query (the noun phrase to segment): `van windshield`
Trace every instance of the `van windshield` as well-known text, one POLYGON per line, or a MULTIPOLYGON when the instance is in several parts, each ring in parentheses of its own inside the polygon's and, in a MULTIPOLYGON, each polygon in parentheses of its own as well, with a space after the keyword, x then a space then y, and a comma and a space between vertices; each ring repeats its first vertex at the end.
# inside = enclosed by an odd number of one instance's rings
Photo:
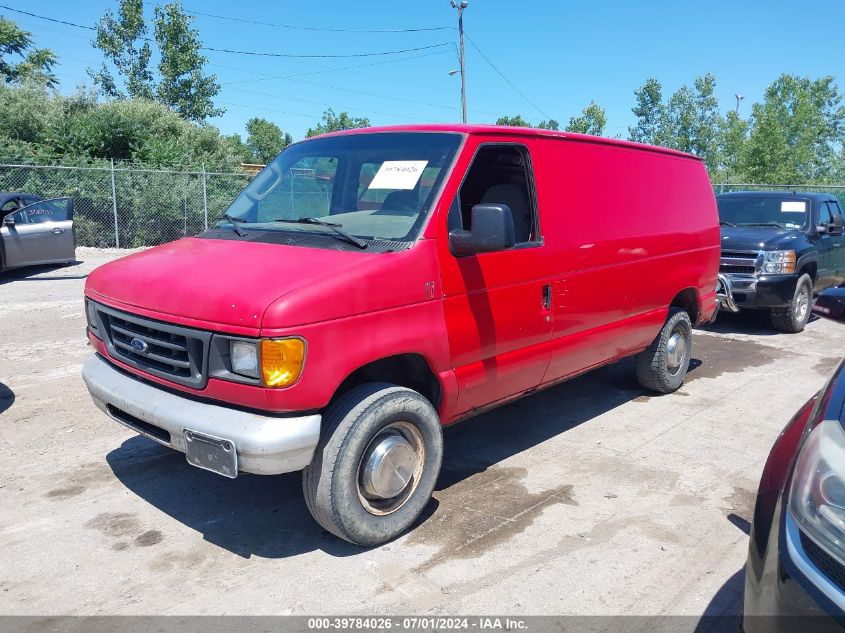
POLYGON ((383 133, 360 133, 308 140, 290 146, 260 172, 234 201, 225 214, 231 219, 220 224, 234 223, 247 231, 290 231, 334 233, 328 223, 357 238, 402 241, 413 241, 420 230, 461 142, 461 135, 453 133, 387 132, 383 133), (310 222, 306 218, 322 219, 322 223, 310 222))
POLYGON ((721 222, 737 226, 777 226, 790 229, 805 229, 809 207, 809 201, 800 199, 749 195, 751 196, 717 198, 719 217, 721 222))

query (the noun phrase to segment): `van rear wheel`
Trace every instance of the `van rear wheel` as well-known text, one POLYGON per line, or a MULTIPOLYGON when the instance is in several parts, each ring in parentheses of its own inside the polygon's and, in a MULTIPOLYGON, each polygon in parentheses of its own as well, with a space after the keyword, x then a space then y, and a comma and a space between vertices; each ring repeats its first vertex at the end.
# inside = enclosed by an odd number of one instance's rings
POLYGON ((410 527, 428 503, 438 476, 442 460, 443 444, 439 417, 429 400, 413 390, 387 383, 368 383, 350 391, 329 407, 323 419, 323 430, 312 461, 303 471, 303 490, 308 508, 314 518, 323 528, 339 537, 357 545, 374 546, 397 537, 410 527))
POLYGON ((641 386, 648 390, 664 394, 673 392, 683 384, 692 354, 692 327, 689 315, 678 307, 669 310, 669 315, 659 334, 647 349, 636 356, 636 375, 641 386))

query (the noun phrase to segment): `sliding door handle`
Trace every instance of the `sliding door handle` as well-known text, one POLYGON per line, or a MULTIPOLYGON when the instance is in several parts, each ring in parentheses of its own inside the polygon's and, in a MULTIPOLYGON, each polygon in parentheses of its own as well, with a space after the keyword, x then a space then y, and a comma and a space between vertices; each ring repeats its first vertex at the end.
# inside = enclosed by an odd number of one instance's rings
POLYGON ((551 310, 552 304, 552 288, 551 284, 544 284, 542 292, 542 305, 545 310, 551 310))

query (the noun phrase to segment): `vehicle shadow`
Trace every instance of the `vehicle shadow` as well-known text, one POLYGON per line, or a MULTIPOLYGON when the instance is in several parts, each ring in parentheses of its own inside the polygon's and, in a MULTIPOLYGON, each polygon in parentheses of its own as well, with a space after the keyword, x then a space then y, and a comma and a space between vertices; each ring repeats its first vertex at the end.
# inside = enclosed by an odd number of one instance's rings
POLYGON ((12 406, 15 400, 15 394, 8 386, 1 382, 0 383, 0 415, 12 406))
POLYGON ((67 264, 56 264, 32 266, 13 269, 0 273, 0 285, 20 280, 37 281, 78 280, 87 278, 87 273, 81 274, 75 274, 73 268, 82 264, 82 261, 78 260, 67 264))
MULTIPOLYGON (((233 480, 189 466, 183 455, 138 435, 108 454, 106 459, 116 477, 131 491, 166 514, 202 534, 204 539, 239 556, 275 558, 291 556, 319 549, 334 556, 353 555, 367 550, 347 543, 323 531, 310 517, 302 495, 300 473, 271 476, 241 475, 233 480)), ((633 360, 626 359, 446 429, 443 467, 436 488, 442 491, 512 456, 569 430, 644 394, 634 378, 633 360)), ((437 501, 433 499, 417 523, 424 523, 437 509, 437 501)), ((696 360, 692 365, 692 371, 701 363, 696 360)))
MULTIPOLYGON (((736 313, 721 311, 715 322, 704 326, 700 329, 712 332, 724 334, 738 333, 759 336, 772 336, 776 335, 791 336, 795 335, 782 332, 774 328, 771 323, 769 312, 765 310, 747 310, 736 313)), ((809 324, 817 321, 818 317, 810 315, 809 324)))
POLYGON ((736 633, 740 630, 745 577, 745 568, 743 567, 732 575, 719 589, 708 604, 696 626, 693 633, 736 633))

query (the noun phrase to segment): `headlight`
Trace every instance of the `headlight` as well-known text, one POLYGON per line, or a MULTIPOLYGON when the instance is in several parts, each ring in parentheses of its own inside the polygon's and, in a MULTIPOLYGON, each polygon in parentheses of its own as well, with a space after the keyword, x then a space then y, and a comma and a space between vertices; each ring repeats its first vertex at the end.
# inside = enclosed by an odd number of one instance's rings
POLYGON ((796 256, 795 251, 789 250, 782 250, 780 251, 767 251, 763 252, 763 260, 761 272, 773 274, 785 274, 795 272, 796 256))
POLYGON ((288 386, 296 382, 302 372, 305 356, 305 341, 298 338, 287 338, 283 339, 267 339, 261 340, 261 369, 265 386, 279 388, 288 386))
POLYGON ((234 340, 230 342, 230 355, 233 374, 235 373, 255 378, 259 378, 258 353, 256 344, 252 342, 234 340))
POLYGON ((95 333, 97 332, 97 325, 96 304, 86 298, 85 302, 86 314, 87 323, 90 330, 95 333))
POLYGON ((805 440, 797 461, 789 497, 789 510, 799 527, 816 542, 841 562, 845 563, 845 433, 839 421, 825 420, 815 427, 805 440))

